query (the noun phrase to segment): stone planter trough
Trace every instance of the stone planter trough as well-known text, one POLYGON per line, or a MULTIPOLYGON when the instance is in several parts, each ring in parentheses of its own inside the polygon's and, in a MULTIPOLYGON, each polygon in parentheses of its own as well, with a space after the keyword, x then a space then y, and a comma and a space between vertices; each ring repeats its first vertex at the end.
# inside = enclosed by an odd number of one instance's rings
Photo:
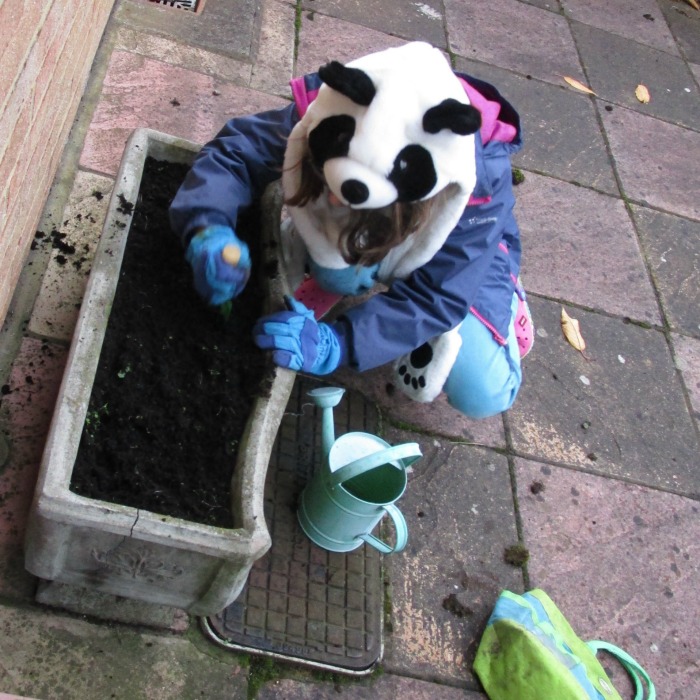
MULTIPOLYGON (((69 489, 73 469, 128 234, 131 216, 119 211, 119 194, 131 202, 136 202, 146 156, 163 160, 190 163, 200 147, 196 144, 141 128, 129 139, 116 182, 74 336, 44 452, 26 537, 26 569, 45 581, 69 584, 133 599, 185 609, 199 616, 214 614, 236 599, 245 583, 252 563, 266 553, 271 543, 263 511, 264 484, 271 450, 294 380, 294 372, 277 369, 270 396, 257 399, 241 440, 233 478, 232 501, 235 529, 209 526, 73 494, 69 489)), ((279 189, 271 188, 265 196, 261 226, 265 261, 275 258, 281 203, 279 189)), ((281 302, 286 276, 278 260, 279 275, 271 280, 265 278, 269 304, 281 302)))

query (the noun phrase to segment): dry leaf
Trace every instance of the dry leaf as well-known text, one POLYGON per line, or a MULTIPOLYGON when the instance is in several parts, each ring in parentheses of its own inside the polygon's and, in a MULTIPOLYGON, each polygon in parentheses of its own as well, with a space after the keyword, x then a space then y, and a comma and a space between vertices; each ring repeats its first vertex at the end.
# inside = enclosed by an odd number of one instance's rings
POLYGON ((639 84, 636 88, 635 93, 636 96, 639 101, 640 102, 645 104, 650 102, 650 94, 648 89, 643 84, 639 84))
POLYGON ((562 76, 565 81, 572 87, 578 90, 592 95, 596 95, 597 94, 588 87, 582 83, 577 80, 567 76, 562 76))
POLYGON ((579 321, 569 316, 565 309, 562 306, 561 315, 561 324, 564 335, 569 344, 577 350, 583 353, 586 347, 586 344, 580 332, 579 325, 579 321))
POLYGON ((695 9, 700 11, 700 5, 697 0, 687 0, 685 1, 695 9))

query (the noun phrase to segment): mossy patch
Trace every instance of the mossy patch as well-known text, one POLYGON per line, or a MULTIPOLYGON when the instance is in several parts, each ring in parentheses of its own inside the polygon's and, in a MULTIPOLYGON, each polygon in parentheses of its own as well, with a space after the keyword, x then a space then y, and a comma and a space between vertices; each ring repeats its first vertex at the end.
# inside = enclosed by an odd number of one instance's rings
POLYGON ((512 168, 511 172, 512 174, 512 184, 515 186, 521 185, 520 184, 525 181, 525 176, 522 170, 518 168, 512 168))
POLYGON ((248 689, 247 696, 248 700, 254 700, 262 686, 267 683, 282 677, 282 668, 275 660, 269 657, 258 657, 256 656, 249 659, 248 672, 248 689))
POLYGON ((530 554, 528 549, 522 544, 519 543, 508 547, 504 550, 504 561, 510 565, 516 567, 523 567, 529 559, 530 554))

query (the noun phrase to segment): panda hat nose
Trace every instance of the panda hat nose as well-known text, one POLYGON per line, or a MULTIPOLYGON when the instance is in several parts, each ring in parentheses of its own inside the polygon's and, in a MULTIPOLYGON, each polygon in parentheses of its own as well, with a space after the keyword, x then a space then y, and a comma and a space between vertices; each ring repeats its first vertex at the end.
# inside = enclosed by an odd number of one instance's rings
POLYGON ((394 185, 384 176, 348 157, 340 157, 327 160, 323 167, 325 179, 331 191, 346 204, 353 208, 364 209, 372 209, 384 207, 396 201, 398 193, 394 185))
POLYGON ((369 188, 364 183, 359 180, 353 179, 349 179, 341 184, 341 193, 350 205, 359 205, 366 201, 369 197, 369 188))

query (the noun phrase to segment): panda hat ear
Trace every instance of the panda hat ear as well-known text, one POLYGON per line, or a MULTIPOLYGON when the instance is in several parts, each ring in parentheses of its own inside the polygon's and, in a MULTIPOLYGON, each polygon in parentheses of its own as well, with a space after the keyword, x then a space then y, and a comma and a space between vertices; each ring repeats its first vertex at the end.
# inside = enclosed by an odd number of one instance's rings
POLYGON ((347 97, 358 105, 366 107, 370 105, 376 93, 376 88, 370 77, 363 71, 357 68, 348 67, 337 61, 333 61, 319 68, 319 76, 323 82, 333 89, 347 97))
POLYGON ((478 131, 481 126, 481 113, 471 105, 460 102, 452 98, 444 100, 437 105, 427 110, 423 117, 423 128, 427 133, 436 134, 443 129, 448 129, 459 135, 469 135, 478 131))

